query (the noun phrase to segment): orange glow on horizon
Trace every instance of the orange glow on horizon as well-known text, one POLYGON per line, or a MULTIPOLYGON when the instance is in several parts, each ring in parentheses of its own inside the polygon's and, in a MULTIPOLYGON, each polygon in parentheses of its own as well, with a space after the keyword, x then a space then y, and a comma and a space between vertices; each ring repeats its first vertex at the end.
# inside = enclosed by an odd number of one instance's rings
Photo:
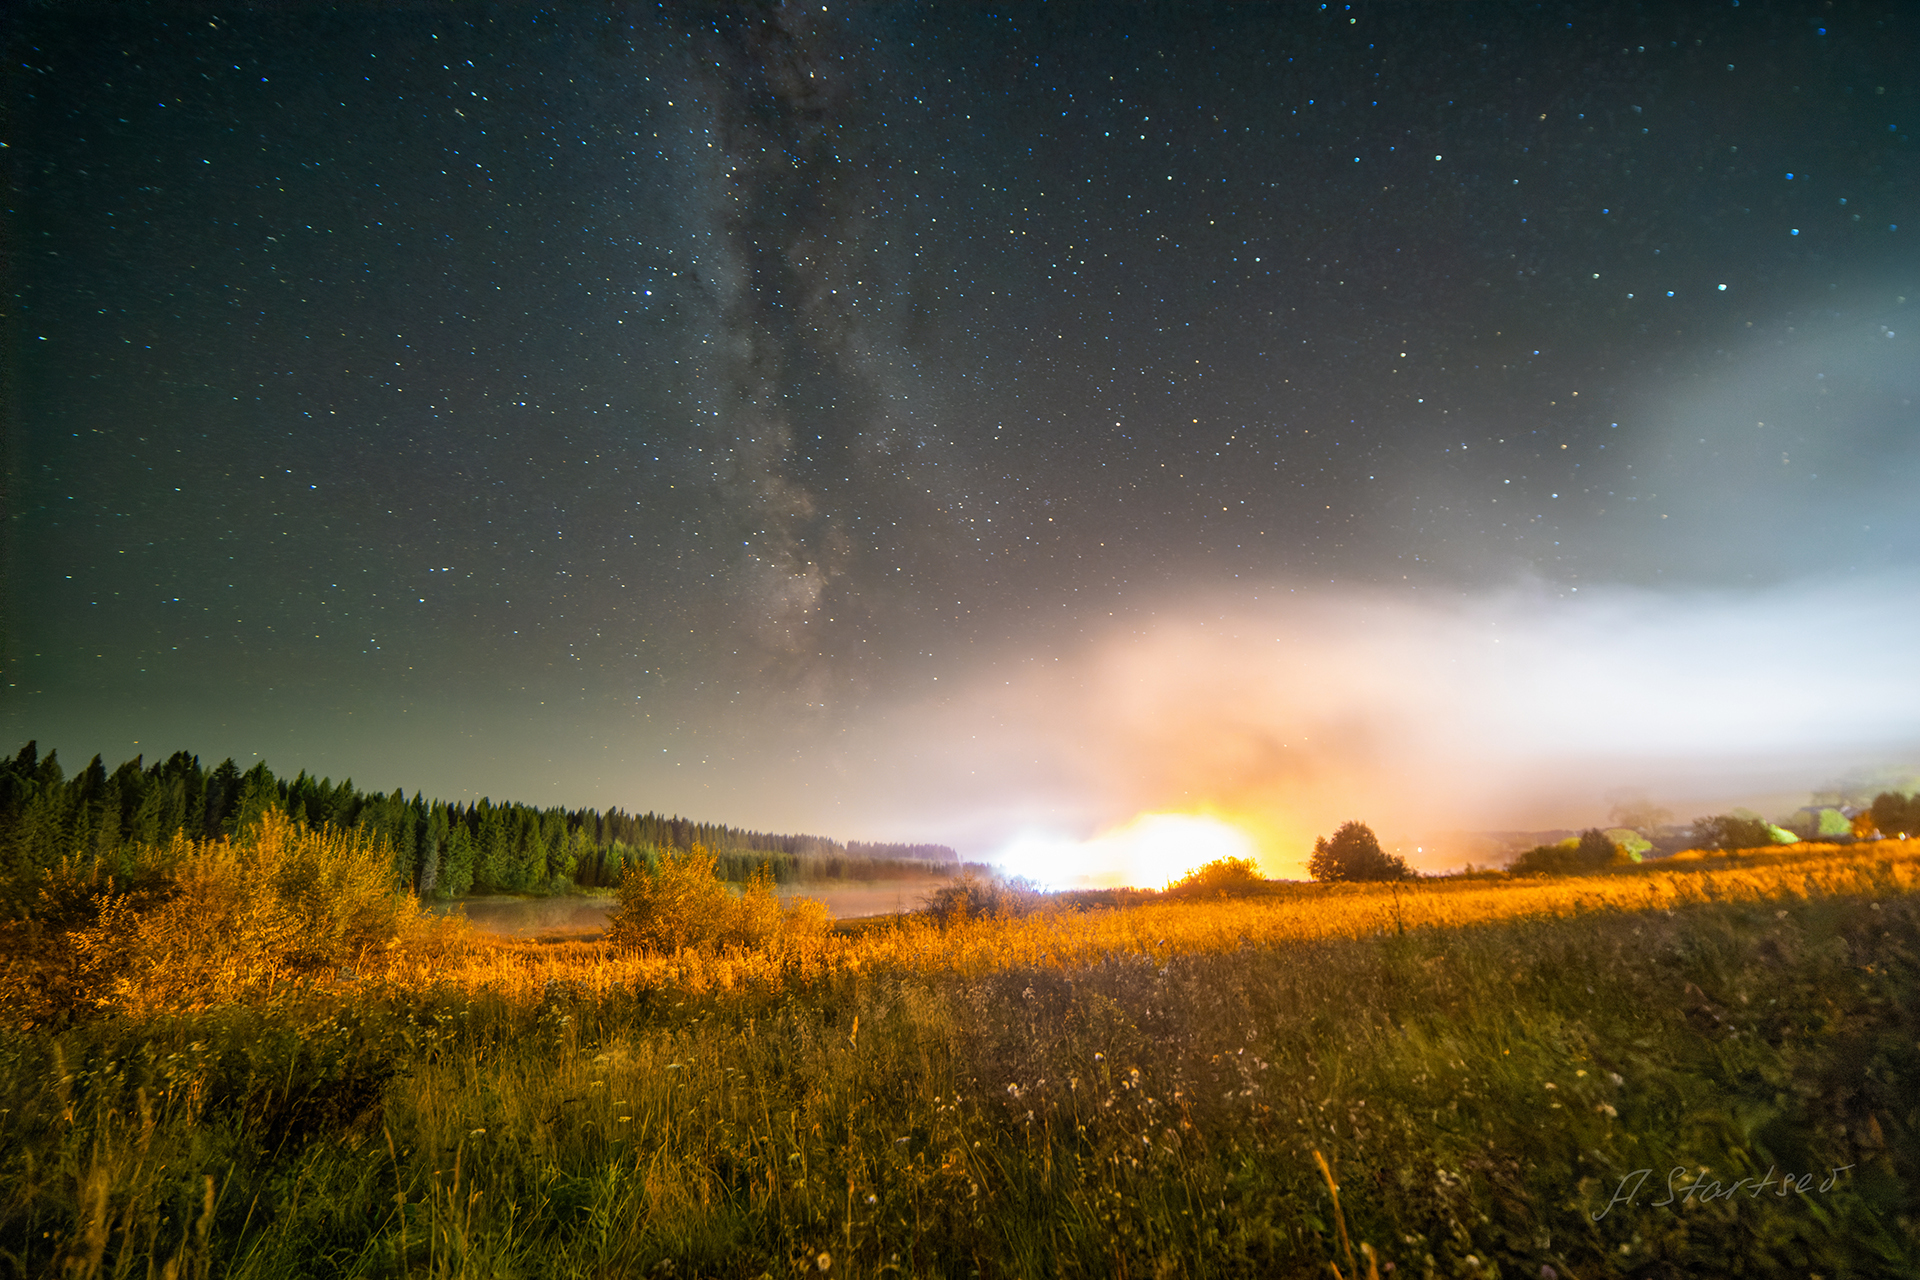
POLYGON ((1221 858, 1258 859, 1256 840, 1241 824, 1208 814, 1178 813, 1146 813, 1084 841, 1030 832, 1013 839, 994 860, 1007 874, 1027 878, 1049 889, 1098 888, 1129 886, 1158 888, 1175 881, 1197 867, 1221 858))

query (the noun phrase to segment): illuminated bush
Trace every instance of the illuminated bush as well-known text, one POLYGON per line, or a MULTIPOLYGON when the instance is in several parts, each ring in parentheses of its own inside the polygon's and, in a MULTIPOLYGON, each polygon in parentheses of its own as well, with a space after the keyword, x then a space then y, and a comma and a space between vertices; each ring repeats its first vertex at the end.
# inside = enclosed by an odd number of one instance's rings
POLYGON ((1227 857, 1213 860, 1191 871, 1180 880, 1169 886, 1166 893, 1183 896, 1231 896, 1264 890, 1270 884, 1259 872, 1257 865, 1252 859, 1227 857))
POLYGON ((698 844, 687 850, 665 850, 652 871, 640 865, 628 866, 619 888, 619 906, 609 921, 608 940, 618 947, 658 953, 728 946, 748 949, 766 946, 780 936, 806 936, 824 932, 831 921, 823 904, 803 898, 784 906, 776 895, 772 870, 762 865, 737 897, 717 875, 717 857, 710 849, 698 844))
POLYGON ((609 919, 608 938, 618 945, 653 951, 671 951, 681 947, 698 947, 718 937, 727 916, 727 887, 715 877, 715 857, 704 846, 696 845, 687 850, 666 850, 652 869, 632 864, 625 869, 618 893, 619 908, 609 919))
POLYGON ((1017 917, 1029 913, 1038 902, 1038 893, 1031 883, 1022 879, 998 881, 969 872, 938 889, 924 899, 923 908, 925 915, 943 927, 966 921, 1017 917))
POLYGON ((178 836, 166 847, 140 849, 129 875, 113 874, 101 862, 64 864, 48 873, 41 894, 43 913, 35 954, 21 956, 9 975, 19 980, 20 1007, 30 1021, 56 1020, 97 1010, 133 1014, 232 1002, 287 982, 360 965, 369 955, 425 927, 413 898, 395 886, 390 845, 358 831, 312 830, 270 809, 237 839, 200 842, 178 836))

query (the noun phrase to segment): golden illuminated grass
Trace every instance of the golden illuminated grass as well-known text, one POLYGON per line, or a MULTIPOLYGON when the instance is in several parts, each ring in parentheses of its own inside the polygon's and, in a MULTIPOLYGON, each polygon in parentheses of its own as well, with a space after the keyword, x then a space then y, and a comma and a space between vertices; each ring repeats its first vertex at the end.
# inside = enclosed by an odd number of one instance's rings
POLYGON ((1920 840, 1849 846, 1818 845, 1695 857, 1590 876, 1528 879, 1436 879, 1387 884, 1303 885, 1274 897, 1159 901, 1140 906, 1078 911, 1039 910, 1027 915, 970 921, 944 929, 914 916, 858 932, 774 938, 766 947, 643 953, 598 941, 540 943, 445 931, 432 937, 431 952, 400 946, 370 959, 363 978, 404 988, 443 985, 535 999, 555 980, 593 992, 669 988, 696 994, 809 982, 839 975, 886 972, 922 977, 977 976, 1012 967, 1081 968, 1117 955, 1220 954, 1248 945, 1266 946, 1432 928, 1453 929, 1521 919, 1548 919, 1590 912, 1677 908, 1684 905, 1907 894, 1920 887, 1920 840))
MULTIPOLYGON (((149 977, 110 989, 122 1013, 0 1033, 0 1275, 586 1277, 688 1275, 1247 1277, 1352 1274, 1365 1245, 1398 1275, 1918 1275, 1920 1058, 1911 997, 1920 976, 1920 842, 1704 858, 1582 879, 1291 887, 1273 896, 1034 914, 939 929, 919 919, 835 934, 774 933, 765 946, 648 954, 595 942, 513 942, 406 918, 391 945, 358 945, 341 924, 325 975, 288 970, 279 912, 308 909, 282 891, 226 918, 262 920, 220 954, 283 960, 269 986, 217 965, 213 996, 149 977), (1817 1178, 1806 1193, 1654 1204, 1677 1166, 1713 1186, 1783 1172, 1817 1178), (1637 1204, 1610 1205, 1640 1169, 1663 1171, 1637 1204)), ((169 915, 120 951, 141 965, 185 925, 169 915)))

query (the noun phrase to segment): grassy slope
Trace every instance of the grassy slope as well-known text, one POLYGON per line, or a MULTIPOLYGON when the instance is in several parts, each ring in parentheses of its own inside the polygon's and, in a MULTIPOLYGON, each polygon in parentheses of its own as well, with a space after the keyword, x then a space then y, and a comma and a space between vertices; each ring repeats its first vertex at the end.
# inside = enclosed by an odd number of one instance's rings
POLYGON ((1317 1275, 1347 1262, 1313 1151, 1333 1159, 1349 1231, 1405 1274, 1569 1275, 1920 1275, 1914 1188, 1920 1106, 1919 914, 1909 848, 1889 860, 1774 860, 1679 891, 1647 874, 1541 886, 1305 895, 1296 902, 1190 904, 915 936, 911 931, 828 940, 844 952, 635 965, 585 947, 488 949, 348 992, 301 990, 191 1015, 112 1018, 0 1039, 0 1272, 143 1273, 176 1261, 184 1274, 643 1275, 668 1262, 681 1274, 792 1275, 827 1258, 833 1275, 1317 1275), (1631 1201, 1598 1214, 1638 1169, 1652 1170, 1631 1201), (1779 1173, 1814 1175, 1805 1190, 1780 1195, 1779 1173))

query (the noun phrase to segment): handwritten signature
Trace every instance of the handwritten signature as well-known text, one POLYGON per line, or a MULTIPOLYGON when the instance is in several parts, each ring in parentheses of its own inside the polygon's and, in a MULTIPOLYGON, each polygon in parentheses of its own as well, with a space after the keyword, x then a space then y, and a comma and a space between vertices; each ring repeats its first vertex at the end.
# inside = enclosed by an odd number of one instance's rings
MULTIPOLYGON (((1729 1199, 1743 1190, 1753 1199, 1772 1187, 1776 1196, 1803 1195, 1828 1192, 1838 1184, 1841 1175, 1855 1165, 1834 1166, 1816 1186, 1814 1174, 1776 1176, 1776 1169, 1771 1165, 1764 1178, 1742 1178, 1730 1184, 1708 1179, 1705 1168, 1687 1181, 1688 1170, 1683 1166, 1675 1166, 1666 1177, 1666 1198, 1649 1203, 1649 1207, 1666 1207, 1677 1203, 1708 1202, 1718 1199, 1729 1199)), ((1589 1215, 1594 1222, 1602 1220, 1618 1207, 1632 1208, 1653 1173, 1652 1169, 1638 1169, 1623 1177, 1606 1207, 1589 1215)))

